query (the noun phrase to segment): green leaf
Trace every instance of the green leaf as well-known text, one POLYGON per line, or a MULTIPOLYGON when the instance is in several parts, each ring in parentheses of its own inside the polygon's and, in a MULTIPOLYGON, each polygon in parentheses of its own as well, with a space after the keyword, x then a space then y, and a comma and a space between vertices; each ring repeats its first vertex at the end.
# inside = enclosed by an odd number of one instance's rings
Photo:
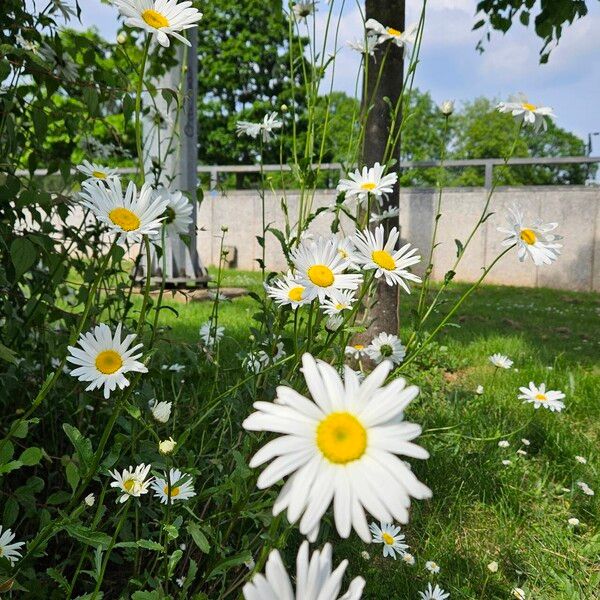
POLYGON ((141 540, 134 541, 120 542, 114 545, 115 548, 135 548, 139 547, 144 549, 161 552, 164 551, 164 546, 156 542, 150 540, 140 539, 141 540))
POLYGON ((123 112, 125 121, 128 122, 131 118, 135 107, 135 103, 133 97, 128 94, 124 94, 122 101, 123 107, 123 112))
POLYGON ((233 557, 222 560, 213 568, 209 575, 207 579, 210 579, 215 576, 227 571, 233 567, 243 564, 248 561, 252 558, 250 551, 245 551, 240 554, 233 557))
POLYGON ((80 474, 83 475, 89 470, 93 460, 93 451, 91 441, 83 436, 77 428, 67 423, 63 423, 63 430, 73 445, 76 451, 76 455, 80 464, 79 466, 80 474))
POLYGON ((151 591, 138 591, 134 592, 131 596, 132 600, 160 600, 161 596, 157 590, 151 591))
POLYGON ((11 258, 15 269, 15 277, 14 282, 19 281, 23 274, 31 268, 35 262, 38 256, 38 253, 35 245, 25 237, 15 238, 10 247, 11 258))
POLYGON ((0 359, 13 364, 17 364, 17 354, 12 350, 6 346, 0 343, 0 359))
POLYGON ((44 112, 42 107, 38 107, 32 111, 32 117, 34 128, 35 134, 40 140, 40 141, 45 139, 47 131, 48 123, 46 115, 44 112))
POLYGON ((98 97, 98 93, 96 89, 92 87, 88 87, 83 90, 83 98, 88 108, 90 116, 96 116, 99 101, 98 97))
POLYGON ((195 543, 202 552, 206 554, 210 552, 210 545, 206 537, 202 531, 199 525, 195 522, 190 522, 186 528, 187 531, 191 536, 195 543))
POLYGON ((19 460, 22 464, 26 466, 33 466, 39 463, 43 455, 42 450, 36 447, 32 447, 25 449, 19 458, 19 460))
POLYGON ((19 508, 18 502, 13 498, 8 498, 4 507, 3 515, 2 519, 2 523, 5 528, 11 527, 15 522, 18 516, 19 508))
POLYGON ((111 537, 104 533, 96 531, 82 525, 70 524, 64 527, 68 534, 75 539, 89 545, 97 547, 99 546, 105 549, 107 548, 111 542, 111 537))
POLYGON ((0 456, 0 465, 5 464, 13 458, 14 452, 14 446, 10 440, 8 440, 2 449, 0 456))
POLYGON ((178 549, 173 552, 169 558, 168 563, 168 577, 172 577, 174 573, 176 567, 183 555, 182 550, 178 549))
POLYGON ((454 240, 457 248, 457 257, 459 257, 463 254, 464 250, 464 247, 461 241, 457 239, 454 240))
POLYGON ((66 478, 73 492, 75 492, 79 484, 80 478, 77 467, 73 462, 68 462, 65 468, 66 474, 66 478))
POLYGON ((71 590, 70 585, 67 579, 57 570, 53 568, 47 568, 46 572, 65 592, 69 593, 71 590))
POLYGON ((15 461, 11 461, 3 465, 0 465, 0 475, 5 474, 18 469, 23 465, 20 461, 16 460, 15 461))

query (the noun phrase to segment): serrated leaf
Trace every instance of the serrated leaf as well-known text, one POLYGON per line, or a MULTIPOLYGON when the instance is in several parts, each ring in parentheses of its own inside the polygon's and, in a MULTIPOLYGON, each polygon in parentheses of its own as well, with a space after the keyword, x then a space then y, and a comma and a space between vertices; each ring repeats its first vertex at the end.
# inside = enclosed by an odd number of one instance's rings
POLYGON ((91 529, 82 525, 70 524, 64 527, 68 534, 75 539, 82 542, 95 547, 107 548, 111 542, 111 537, 104 533, 98 531, 94 531, 91 529))
POLYGON ((83 436, 77 428, 67 423, 63 423, 63 430, 75 448, 76 454, 80 464, 79 470, 81 475, 86 474, 92 464, 93 456, 92 442, 83 436))
POLYGON ((73 462, 68 462, 65 468, 67 482, 68 482, 73 492, 75 492, 79 484, 80 478, 77 467, 73 462))

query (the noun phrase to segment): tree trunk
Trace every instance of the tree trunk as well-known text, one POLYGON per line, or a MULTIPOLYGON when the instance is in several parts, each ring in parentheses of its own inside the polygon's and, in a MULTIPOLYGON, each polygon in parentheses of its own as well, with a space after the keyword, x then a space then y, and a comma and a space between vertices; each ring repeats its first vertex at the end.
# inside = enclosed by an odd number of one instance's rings
MULTIPOLYGON (((378 46, 374 57, 369 57, 369 64, 363 101, 363 110, 371 107, 367 118, 365 138, 363 149, 363 164, 371 168, 376 162, 383 163, 387 141, 390 136, 395 136, 401 119, 397 119, 395 131, 391 131, 392 112, 397 105, 402 93, 404 70, 403 49, 390 42, 386 42, 383 46, 378 46), (387 55, 380 78, 379 73, 386 51, 387 55)), ((370 313, 371 324, 366 334, 371 338, 381 332, 398 333, 398 286, 389 286, 382 277, 377 286, 376 299, 370 313)), ((366 19, 373 18, 386 27, 391 27, 400 31, 405 31, 405 0, 366 0, 366 19)), ((392 194, 385 201, 382 210, 399 206, 399 184, 396 184, 392 194)), ((398 226, 398 219, 386 219, 383 224, 387 233, 394 226, 398 226)), ((399 161, 400 145, 399 140, 392 152, 392 157, 399 161)))

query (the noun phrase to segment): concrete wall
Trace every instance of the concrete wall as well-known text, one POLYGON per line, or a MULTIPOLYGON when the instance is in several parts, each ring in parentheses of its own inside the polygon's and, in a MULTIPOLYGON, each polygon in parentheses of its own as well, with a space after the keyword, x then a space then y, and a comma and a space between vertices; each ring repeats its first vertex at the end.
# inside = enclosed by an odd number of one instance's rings
MULTIPOLYGON (((486 221, 472 241, 457 271, 456 281, 472 281, 480 276, 482 266, 487 265, 497 256, 503 236, 496 228, 505 224, 506 207, 518 202, 530 217, 539 217, 547 222, 559 222, 557 232, 564 237, 562 254, 557 262, 550 266, 536 268, 530 260, 520 264, 515 254, 508 254, 492 271, 486 280, 491 283, 525 286, 535 286, 600 292, 600 189, 592 187, 558 186, 501 188, 495 192, 489 209, 495 214, 486 221)), ((228 226, 225 244, 236 248, 238 268, 250 270, 259 269, 254 259, 261 256, 261 249, 255 237, 261 234, 261 200, 255 191, 208 192, 199 211, 198 251, 204 264, 213 265, 218 263, 221 226, 228 226)), ((455 188, 444 191, 438 241, 442 243, 436 249, 434 277, 441 280, 456 258, 455 238, 464 242, 483 209, 487 192, 481 188, 455 188)), ((400 222, 402 237, 420 249, 423 256, 427 255, 431 242, 437 198, 435 190, 402 189, 400 199, 400 222)), ((283 214, 280 207, 282 193, 268 193, 266 199, 266 222, 283 230, 283 214)), ((286 270, 287 265, 276 238, 268 233, 266 248, 267 269, 286 270)), ((311 232, 328 234, 332 213, 324 212, 311 224, 311 232)), ((333 205, 336 195, 335 191, 319 190, 314 200, 313 209, 333 205)), ((286 196, 291 218, 297 214, 299 201, 298 192, 288 192, 286 196)), ((347 219, 341 223, 345 233, 352 233, 351 221, 347 219)))

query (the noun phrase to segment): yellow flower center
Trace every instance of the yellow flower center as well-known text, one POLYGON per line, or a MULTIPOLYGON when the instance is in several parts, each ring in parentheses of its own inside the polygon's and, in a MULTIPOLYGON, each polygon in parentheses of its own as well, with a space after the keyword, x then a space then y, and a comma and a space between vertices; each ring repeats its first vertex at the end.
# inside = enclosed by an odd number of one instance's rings
POLYGON ((123 361, 120 354, 113 350, 107 350, 99 353, 96 358, 95 363, 96 368, 102 373, 106 375, 114 373, 123 366, 123 361))
POLYGON ((529 245, 532 245, 536 243, 537 239, 536 235, 534 231, 530 229, 522 229, 520 233, 520 239, 529 245))
POLYGON ((536 401, 537 400, 543 402, 547 400, 547 398, 545 394, 539 393, 535 396, 536 401))
POLYGON ((387 29, 387 33, 392 36, 398 37, 399 36, 403 33, 402 32, 393 28, 389 27, 387 29))
POLYGON ((364 454, 367 444, 367 431, 355 416, 346 412, 337 412, 330 414, 320 422, 317 428, 317 445, 322 454, 332 463, 343 465, 358 459, 364 454))
POLYGON ((164 27, 168 27, 169 23, 168 19, 160 13, 152 9, 146 9, 141 15, 144 21, 151 27, 158 29, 164 27))
POLYGON ((375 190, 376 185, 374 182, 366 182, 361 184, 361 189, 369 191, 372 191, 374 188, 375 190))
POLYGON ((533 104, 525 102, 525 103, 522 104, 522 108, 528 111, 535 111, 537 108, 537 106, 533 104))
MULTIPOLYGON (((173 498, 179 495, 181 491, 179 487, 171 487, 171 490, 170 497, 173 498)), ((168 486, 166 484, 163 489, 165 495, 169 496, 168 490, 168 486)))
POLYGON ((318 264, 310 267, 307 272, 309 278, 311 282, 320 287, 327 287, 331 286, 334 282, 334 275, 331 269, 325 265, 318 264))
POLYGON ((137 215, 128 209, 123 207, 119 207, 109 211, 109 217, 113 223, 125 231, 132 231, 138 229, 140 226, 140 220, 137 215))
POLYGON ((94 170, 93 172, 92 170, 92 176, 99 179, 106 179, 107 177, 106 173, 105 173, 101 171, 94 170))
POLYGON ((127 492, 131 492, 134 487, 136 483, 135 479, 131 478, 123 482, 123 486, 124 488, 127 492))
POLYGON ((376 250, 372 252, 372 260, 380 267, 386 270, 393 270, 396 268, 396 264, 390 253, 384 250, 376 250))
POLYGON ((349 256, 349 254, 345 249, 341 248, 337 250, 339 254, 342 258, 348 258, 349 256))
POLYGON ((335 309, 339 311, 343 310, 344 309, 348 307, 345 304, 339 303, 335 305, 335 309))
POLYGON ((364 345, 360 344, 355 344, 353 347, 357 350, 362 350, 364 349, 364 345))
POLYGON ((386 533, 382 533, 382 538, 385 544, 389 545, 393 545, 395 540, 394 539, 390 534, 386 533))
POLYGON ((302 286, 296 286, 298 287, 291 288, 288 293, 288 298, 292 301, 296 302, 300 302, 302 300, 302 296, 304 291, 304 287, 302 286))

